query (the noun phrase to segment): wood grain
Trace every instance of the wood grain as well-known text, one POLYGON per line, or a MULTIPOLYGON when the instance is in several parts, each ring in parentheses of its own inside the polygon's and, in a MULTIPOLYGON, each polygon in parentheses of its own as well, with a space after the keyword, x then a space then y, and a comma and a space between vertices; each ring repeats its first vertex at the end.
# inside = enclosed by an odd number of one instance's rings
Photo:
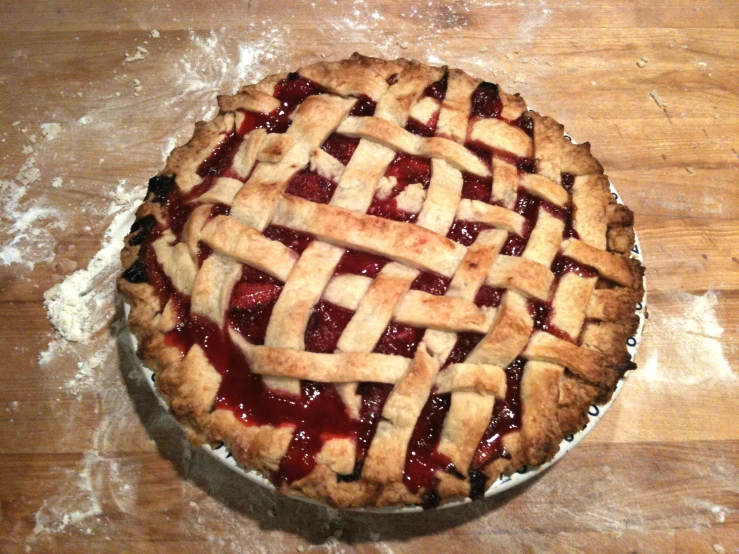
MULTIPOLYGON (((300 551, 376 553, 445 552, 739 552, 739 240, 739 3, 724 0, 708 3, 685 0, 586 2, 383 1, 333 2, 196 2, 187 0, 108 2, 0 0, 0 230, 0 258, 15 238, 26 264, 0 265, 0 521, 0 549, 4 552, 291 552, 300 551), (225 471, 202 451, 193 450, 140 378, 126 337, 118 334, 121 312, 109 293, 93 316, 95 333, 84 343, 66 343, 56 337, 45 316, 42 293, 74 270, 85 268, 105 241, 103 236, 125 198, 157 171, 174 141, 182 143, 214 104, 214 94, 232 92, 240 82, 321 59, 345 57, 353 52, 445 62, 523 94, 532 107, 561 121, 577 141, 588 141, 627 204, 636 212, 636 226, 646 261, 650 315, 635 371, 611 411, 585 441, 548 472, 504 495, 455 509, 403 516, 343 514, 277 496, 225 471), (31 158, 40 175, 13 204, 23 167, 31 158), (63 131, 52 141, 45 140, 40 124, 58 121, 63 131), (25 228, 18 222, 37 217, 39 208, 57 211, 25 228), (124 63, 139 45, 148 51, 142 60, 124 63), (663 109, 649 94, 654 90, 668 104, 663 109), (635 62, 644 55, 650 61, 641 69, 635 62)), ((94 293, 112 289, 106 272, 96 276, 94 293)))

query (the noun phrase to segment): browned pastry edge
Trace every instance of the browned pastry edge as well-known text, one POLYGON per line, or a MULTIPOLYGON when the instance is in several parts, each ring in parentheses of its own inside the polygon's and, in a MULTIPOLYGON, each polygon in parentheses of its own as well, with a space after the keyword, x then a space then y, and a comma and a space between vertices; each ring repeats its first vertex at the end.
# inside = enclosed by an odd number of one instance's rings
MULTIPOLYGON (((178 349, 165 345, 163 329, 171 328, 171 323, 152 286, 146 283, 135 284, 121 278, 117 287, 131 307, 129 326, 139 342, 138 355, 155 374, 157 387, 194 444, 225 442, 237 460, 247 468, 256 470, 267 476, 278 469, 280 456, 291 436, 283 429, 244 426, 230 411, 212 409, 220 380, 204 359, 194 347, 184 359, 178 349)), ((587 319, 581 335, 582 344, 592 348, 602 363, 602 377, 598 383, 589 382, 567 368, 555 389, 550 387, 531 393, 555 403, 556 416, 551 420, 534 424, 532 433, 512 432, 503 438, 509 457, 496 460, 485 468, 487 490, 502 473, 510 474, 522 465, 535 465, 552 458, 556 453, 563 436, 577 432, 587 424, 589 406, 607 402, 625 371, 635 368, 626 350, 626 339, 635 333, 640 319, 634 315, 634 307, 643 297, 643 266, 631 258, 632 287, 625 287, 599 280, 598 296, 604 300, 596 307, 600 320, 587 319)), ((317 499, 342 508, 353 507, 416 504, 421 502, 421 495, 409 492, 401 482, 371 482, 363 479, 355 482, 339 482, 329 461, 319 459, 316 469, 306 477, 280 489, 282 493, 317 499)), ((236 95, 218 97, 221 113, 211 122, 197 122, 193 136, 188 143, 173 150, 161 175, 180 177, 195 172, 203 154, 223 130, 234 125, 234 110, 254 102, 269 102, 272 88, 285 75, 269 76, 259 83, 243 87, 236 95)), ((628 258, 634 243, 633 216, 631 211, 611 198, 606 214, 608 225, 607 250, 628 258)), ((603 173, 602 167, 590 153, 590 144, 565 146, 562 157, 562 173, 603 173)), ((404 60, 387 61, 355 55, 341 62, 344 71, 371 71, 384 79, 415 62, 404 60)), ((470 481, 441 475, 438 492, 443 501, 470 495, 470 481)), ((152 215, 162 222, 166 220, 152 193, 137 211, 137 219, 152 215)), ((121 257, 124 270, 136 261, 140 247, 130 244, 134 233, 127 235, 121 257)), ((300 74, 327 70, 327 63, 301 68, 300 74)), ((502 94, 514 106, 524 104, 520 96, 502 94)))

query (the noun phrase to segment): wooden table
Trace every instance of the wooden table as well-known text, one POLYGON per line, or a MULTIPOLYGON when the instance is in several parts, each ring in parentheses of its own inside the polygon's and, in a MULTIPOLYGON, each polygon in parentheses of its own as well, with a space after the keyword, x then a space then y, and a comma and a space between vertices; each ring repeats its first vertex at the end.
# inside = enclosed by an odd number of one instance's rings
POLYGON ((739 4, 735 2, 646 1, 582 2, 385 1, 317 2, 107 2, 4 0, 0 4, 0 205, 0 549, 4 552, 491 552, 739 552, 739 132, 739 4), (621 397, 596 430, 558 465, 524 486, 497 497, 461 508, 402 516, 347 514, 279 497, 224 471, 202 451, 193 450, 138 376, 112 291, 115 241, 102 237, 109 226, 120 228, 169 149, 189 136, 194 121, 213 114, 215 93, 232 91, 238 83, 321 59, 345 57, 356 50, 369 55, 404 56, 459 67, 524 95, 531 106, 562 121, 575 140, 588 140, 626 202, 633 208, 647 266, 650 318, 637 360, 642 368, 630 376, 621 397), (61 299, 78 310, 77 320, 57 323, 68 336, 84 321, 80 343, 56 337, 43 308, 43 292, 92 260, 105 245, 87 274, 79 274, 61 299))

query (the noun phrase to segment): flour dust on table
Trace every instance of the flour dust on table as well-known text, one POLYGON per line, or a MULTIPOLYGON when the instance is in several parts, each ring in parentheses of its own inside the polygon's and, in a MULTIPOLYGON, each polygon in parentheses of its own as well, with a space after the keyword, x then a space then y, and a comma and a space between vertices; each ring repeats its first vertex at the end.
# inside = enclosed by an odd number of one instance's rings
POLYGON ((681 385, 720 385, 738 381, 739 377, 727 360, 720 341, 724 331, 717 317, 716 308, 720 300, 720 294, 713 290, 709 290, 700 296, 686 292, 676 292, 668 301, 675 308, 668 311, 657 309, 650 309, 650 327, 655 336, 661 337, 670 344, 673 362, 668 365, 661 361, 658 350, 654 350, 635 378, 650 383, 660 383, 669 382, 681 385))

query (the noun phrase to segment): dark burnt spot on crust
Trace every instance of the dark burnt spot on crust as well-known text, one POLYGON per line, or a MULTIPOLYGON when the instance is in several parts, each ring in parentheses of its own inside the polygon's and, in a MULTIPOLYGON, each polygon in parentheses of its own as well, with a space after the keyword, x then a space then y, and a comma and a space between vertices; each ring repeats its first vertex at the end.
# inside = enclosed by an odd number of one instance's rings
POLYGON ((148 215, 135 221, 131 228, 128 243, 131 246, 140 245, 150 234, 157 224, 156 217, 153 215, 148 215))
POLYGON ((337 474, 337 482, 354 482, 360 479, 364 463, 364 460, 358 460, 355 464, 354 471, 350 474, 337 474))
POLYGON ((151 178, 148 183, 147 195, 153 195, 153 201, 161 203, 165 201, 175 184, 175 176, 170 176, 158 175, 151 178))
POLYGON ((637 369, 637 364, 632 361, 628 361, 616 367, 615 369, 622 375, 629 371, 637 369))
POLYGON ((434 490, 426 491, 422 496, 422 506, 424 510, 431 509, 437 507, 440 503, 441 498, 438 492, 434 490))
POLYGON ((469 474, 470 488, 470 498, 475 499, 482 498, 484 494, 486 482, 487 478, 484 472, 477 470, 470 470, 469 474))
POLYGON ((461 473, 455 468, 451 467, 448 471, 449 474, 456 478, 460 480, 465 480, 465 476, 461 473))
POLYGON ((122 278, 134 284, 143 283, 147 282, 148 274, 145 263, 140 259, 138 259, 124 271, 122 278))

